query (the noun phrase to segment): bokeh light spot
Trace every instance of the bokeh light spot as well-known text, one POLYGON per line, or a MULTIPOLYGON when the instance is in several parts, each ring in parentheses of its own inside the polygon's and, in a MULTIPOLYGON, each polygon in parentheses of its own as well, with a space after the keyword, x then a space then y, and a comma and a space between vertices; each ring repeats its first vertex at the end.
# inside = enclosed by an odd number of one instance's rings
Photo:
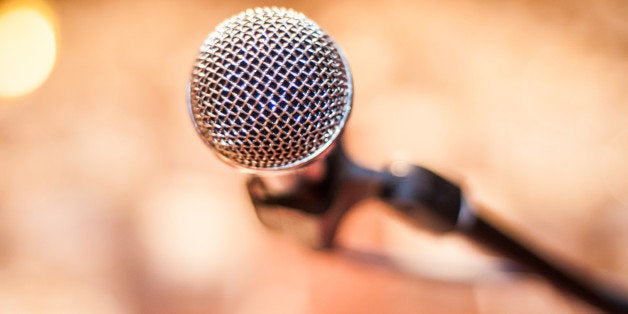
POLYGON ((32 5, 27 2, 23 2, 15 5, 0 7, 0 97, 17 97, 30 93, 41 85, 50 75, 56 59, 56 39, 53 25, 50 18, 46 16, 46 12, 37 5, 32 5))

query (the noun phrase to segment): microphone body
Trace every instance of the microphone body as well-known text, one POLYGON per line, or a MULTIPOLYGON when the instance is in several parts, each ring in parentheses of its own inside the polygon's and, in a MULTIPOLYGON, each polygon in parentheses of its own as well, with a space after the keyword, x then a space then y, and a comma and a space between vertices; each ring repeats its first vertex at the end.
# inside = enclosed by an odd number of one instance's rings
POLYGON ((196 60, 188 88, 188 108, 197 131, 205 143, 226 163, 251 173, 246 186, 258 217, 267 226, 287 232, 313 247, 331 249, 338 224, 346 212, 357 203, 367 198, 380 198, 411 221, 440 232, 457 231, 544 277, 556 286, 607 312, 628 314, 628 299, 586 280, 573 269, 562 267, 530 249, 474 213, 458 186, 422 167, 409 165, 402 171, 376 171, 359 166, 348 158, 339 139, 352 107, 352 79, 346 59, 336 44, 320 27, 300 13, 280 8, 263 8, 246 11, 223 22, 206 39, 196 60))
POLYGON ((333 248, 335 232, 343 216, 354 205, 367 198, 378 198, 386 202, 409 221, 421 227, 437 232, 460 232, 476 243, 509 259, 525 269, 541 276, 556 287, 608 313, 628 313, 628 299, 614 290, 589 280, 578 270, 547 258, 510 236, 492 223, 477 215, 466 200, 459 187, 427 169, 407 164, 403 173, 389 170, 375 171, 364 168, 352 162, 339 144, 324 161, 326 174, 323 180, 309 180, 303 177, 294 184, 292 190, 277 194, 271 189, 267 189, 263 179, 256 175, 248 181, 247 186, 258 217, 266 226, 282 231, 312 247, 319 248, 333 248))

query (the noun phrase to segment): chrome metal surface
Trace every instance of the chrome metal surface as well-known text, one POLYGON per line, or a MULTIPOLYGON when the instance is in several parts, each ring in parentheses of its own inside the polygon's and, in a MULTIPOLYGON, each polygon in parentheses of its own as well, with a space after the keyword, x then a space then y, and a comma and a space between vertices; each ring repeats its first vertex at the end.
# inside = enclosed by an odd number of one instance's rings
POLYGON ((224 160, 233 165, 250 170, 273 170, 294 169, 309 163, 330 147, 341 132, 351 110, 352 92, 351 76, 344 56, 331 38, 313 22, 300 13, 283 8, 258 8, 243 12, 223 22, 207 38, 201 48, 192 72, 189 88, 189 107, 196 129, 206 143, 224 160))

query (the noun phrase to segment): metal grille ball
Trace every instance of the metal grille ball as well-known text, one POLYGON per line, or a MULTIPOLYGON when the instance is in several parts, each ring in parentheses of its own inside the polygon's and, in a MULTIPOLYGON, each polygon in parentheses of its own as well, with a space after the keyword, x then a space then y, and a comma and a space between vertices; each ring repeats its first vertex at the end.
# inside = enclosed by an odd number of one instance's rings
POLYGON ((276 8, 259 8, 245 11, 221 23, 205 40, 194 65, 189 86, 189 110, 196 128, 203 140, 224 160, 231 164, 245 169, 262 170, 294 169, 306 164, 328 149, 341 132, 351 110, 352 92, 351 76, 345 59, 333 40, 316 24, 300 13, 288 9, 276 8))

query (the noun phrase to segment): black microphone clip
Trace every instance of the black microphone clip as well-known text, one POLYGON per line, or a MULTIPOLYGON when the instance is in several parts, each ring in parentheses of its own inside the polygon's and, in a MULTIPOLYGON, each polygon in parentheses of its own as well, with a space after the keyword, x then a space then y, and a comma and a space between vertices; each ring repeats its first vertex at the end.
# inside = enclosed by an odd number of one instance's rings
POLYGON ((348 158, 341 143, 337 143, 327 155, 305 169, 277 176, 251 176, 247 183, 248 190, 259 220, 272 229, 280 230, 313 248, 333 248, 335 234, 341 220, 348 211, 358 203, 369 198, 377 198, 386 202, 411 220, 436 232, 446 232, 455 230, 463 203, 460 188, 425 168, 408 165, 402 173, 394 172, 389 168, 383 171, 376 171, 362 167, 348 158), (278 181, 288 182, 285 188, 274 188, 278 181), (316 175, 307 175, 303 173, 315 168, 316 175))

